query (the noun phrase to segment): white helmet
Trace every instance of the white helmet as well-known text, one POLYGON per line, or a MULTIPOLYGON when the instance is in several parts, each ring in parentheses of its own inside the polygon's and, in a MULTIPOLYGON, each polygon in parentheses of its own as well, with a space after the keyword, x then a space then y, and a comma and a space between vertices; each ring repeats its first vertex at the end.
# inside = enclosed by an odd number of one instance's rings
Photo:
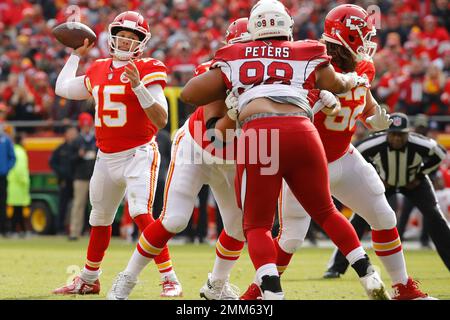
POLYGON ((248 26, 248 30, 253 40, 274 37, 282 37, 284 36, 292 39, 293 20, 282 3, 276 0, 261 0, 253 6, 250 14, 248 26))

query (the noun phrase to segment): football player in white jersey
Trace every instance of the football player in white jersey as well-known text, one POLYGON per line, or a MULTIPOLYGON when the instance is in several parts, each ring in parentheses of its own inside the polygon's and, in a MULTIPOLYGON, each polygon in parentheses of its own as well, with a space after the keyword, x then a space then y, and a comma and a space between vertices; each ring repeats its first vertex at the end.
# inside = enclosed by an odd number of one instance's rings
POLYGON ((276 249, 270 233, 281 183, 284 179, 303 206, 307 207, 313 218, 327 233, 345 255, 358 274, 362 284, 371 299, 389 299, 388 295, 378 274, 373 268, 352 227, 333 205, 329 189, 326 157, 317 131, 310 120, 312 113, 307 100, 307 91, 316 87, 336 93, 345 92, 363 83, 356 74, 341 75, 336 73, 330 63, 324 45, 316 41, 305 41, 291 42, 293 21, 282 4, 274 0, 261 0, 252 8, 248 28, 253 41, 245 44, 235 44, 219 49, 212 65, 217 68, 189 81, 181 95, 182 100, 199 106, 224 96, 227 89, 239 95, 238 105, 239 117, 243 132, 238 141, 236 196, 243 211, 244 234, 248 243, 249 253, 255 268, 257 280, 263 291, 263 299, 284 299, 276 264, 276 249), (270 151, 276 170, 272 171, 273 167, 267 168, 266 159, 258 158, 264 146, 270 151), (204 88, 200 95, 199 88, 204 88))
MULTIPOLYGON (((339 95, 341 109, 335 117, 319 113, 314 117, 314 122, 324 146, 327 157, 331 192, 340 202, 362 216, 371 225, 373 248, 391 278, 395 293, 392 298, 400 300, 411 299, 425 299, 430 298, 419 289, 417 283, 408 276, 401 244, 397 230, 395 213, 389 205, 384 194, 385 188, 374 167, 370 165, 352 145, 351 140, 356 128, 356 120, 360 119, 372 130, 386 130, 392 122, 372 97, 369 88, 361 86, 339 95)), ((370 17, 365 10, 358 6, 345 4, 335 7, 326 16, 323 38, 332 57, 331 62, 335 69, 344 72, 356 72, 372 81, 375 75, 375 71, 371 58, 377 47, 370 39, 376 34, 375 26, 371 24, 370 17)), ((280 275, 285 270, 294 252, 303 242, 310 223, 310 217, 294 196, 287 184, 283 183, 279 209, 280 232, 276 239, 277 255, 277 265, 280 275)), ((247 299, 254 299, 259 290, 250 287, 242 298, 247 299)))

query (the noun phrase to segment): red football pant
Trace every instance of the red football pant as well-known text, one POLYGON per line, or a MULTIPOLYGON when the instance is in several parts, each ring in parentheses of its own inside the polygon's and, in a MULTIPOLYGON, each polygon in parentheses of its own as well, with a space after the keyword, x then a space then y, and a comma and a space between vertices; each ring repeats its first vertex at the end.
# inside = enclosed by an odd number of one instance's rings
POLYGON ((272 227, 282 180, 285 179, 293 193, 310 215, 322 228, 341 251, 344 255, 361 246, 356 233, 351 225, 334 206, 329 189, 328 172, 326 157, 318 132, 309 119, 305 117, 283 117, 262 118, 250 121, 244 125, 243 132, 238 141, 237 173, 236 178, 236 194, 239 206, 243 209, 243 225, 248 244, 249 254, 256 269, 265 264, 276 262, 276 253, 275 246, 269 232, 272 227), (272 174, 267 174, 269 168, 278 166, 278 170, 272 174), (270 162, 265 158, 261 157, 259 153, 268 155, 270 162), (262 246, 267 250, 261 250, 257 248, 262 246))

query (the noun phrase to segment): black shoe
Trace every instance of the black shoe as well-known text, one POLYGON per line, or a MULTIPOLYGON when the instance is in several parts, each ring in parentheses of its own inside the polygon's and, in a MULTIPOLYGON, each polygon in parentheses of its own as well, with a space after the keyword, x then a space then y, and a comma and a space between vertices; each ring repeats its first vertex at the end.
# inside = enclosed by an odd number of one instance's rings
POLYGON ((262 280, 260 288, 261 288, 263 300, 284 300, 284 294, 281 287, 280 278, 279 276, 271 276, 267 275, 262 277, 262 280))
POLYGON ((323 278, 326 279, 331 279, 340 278, 340 274, 339 272, 334 270, 334 269, 331 268, 329 269, 324 273, 323 278))
POLYGON ((68 240, 71 241, 77 241, 78 239, 78 237, 75 237, 72 236, 68 237, 68 240))
POLYGON ((268 290, 275 293, 280 292, 282 292, 280 280, 280 277, 278 276, 271 276, 267 275, 262 277, 261 288, 262 291, 268 290))

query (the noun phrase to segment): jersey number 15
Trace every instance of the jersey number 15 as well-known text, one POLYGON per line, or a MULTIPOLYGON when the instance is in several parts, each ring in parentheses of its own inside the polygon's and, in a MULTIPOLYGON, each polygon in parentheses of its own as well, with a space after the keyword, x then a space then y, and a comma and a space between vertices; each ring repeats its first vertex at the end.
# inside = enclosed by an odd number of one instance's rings
POLYGON ((101 127, 103 123, 108 127, 121 127, 125 125, 127 121, 127 109, 126 105, 122 102, 116 101, 112 101, 112 96, 125 95, 125 85, 107 85, 102 87, 96 85, 92 90, 92 95, 94 98, 96 103, 95 122, 95 127, 101 127), (100 109, 102 113, 101 118, 99 114, 100 109), (105 113, 106 110, 109 113, 105 113))

